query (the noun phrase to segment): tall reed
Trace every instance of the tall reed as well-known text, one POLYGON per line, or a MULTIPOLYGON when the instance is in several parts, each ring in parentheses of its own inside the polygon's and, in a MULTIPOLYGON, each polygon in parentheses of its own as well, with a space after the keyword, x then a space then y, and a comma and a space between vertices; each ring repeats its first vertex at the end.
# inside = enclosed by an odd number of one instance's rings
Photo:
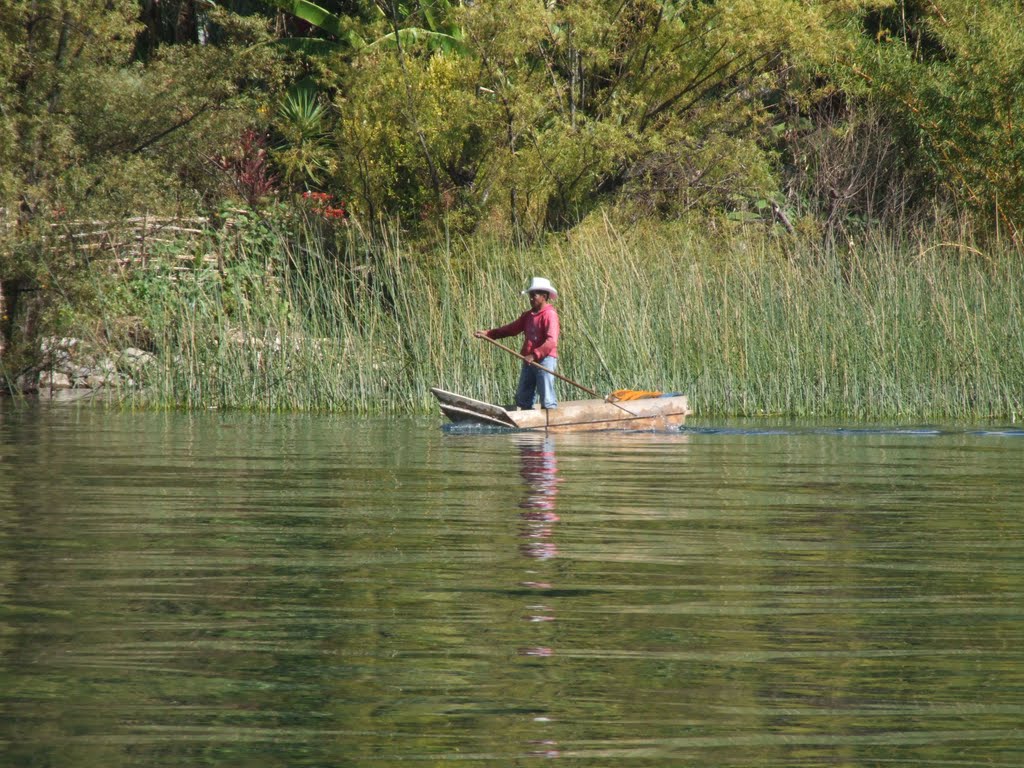
MULTIPOLYGON (((482 240, 453 243, 424 256, 405 246, 398 235, 371 243, 353 232, 339 249, 316 230, 278 233, 270 242, 232 257, 258 276, 232 280, 199 269, 148 314, 162 363, 136 401, 161 406, 400 413, 431 410, 431 385, 492 401, 510 402, 519 364, 511 356, 472 338, 472 330, 508 322, 527 307, 520 293, 531 275, 549 276, 560 292, 557 304, 562 322, 560 372, 601 392, 627 388, 685 392, 698 413, 710 415, 784 415, 878 419, 1015 418, 1024 403, 1024 262, 1019 251, 985 253, 962 244, 901 241, 876 235, 843 250, 797 247, 766 236, 707 234, 682 227, 622 233, 605 223, 538 246, 513 248, 482 240)), ((560 398, 587 397, 560 383, 560 398)))

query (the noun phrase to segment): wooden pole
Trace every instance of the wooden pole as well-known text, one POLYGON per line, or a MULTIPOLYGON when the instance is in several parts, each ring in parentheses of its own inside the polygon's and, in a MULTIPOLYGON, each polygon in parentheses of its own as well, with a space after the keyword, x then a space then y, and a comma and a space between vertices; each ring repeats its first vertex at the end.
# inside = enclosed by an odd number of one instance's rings
POLYGON ((614 405, 633 417, 639 418, 639 416, 615 401, 603 396, 598 392, 575 381, 555 371, 549 369, 541 365, 537 361, 529 359, 497 341, 487 336, 478 336, 524 362, 550 374, 570 384, 591 395, 614 405))

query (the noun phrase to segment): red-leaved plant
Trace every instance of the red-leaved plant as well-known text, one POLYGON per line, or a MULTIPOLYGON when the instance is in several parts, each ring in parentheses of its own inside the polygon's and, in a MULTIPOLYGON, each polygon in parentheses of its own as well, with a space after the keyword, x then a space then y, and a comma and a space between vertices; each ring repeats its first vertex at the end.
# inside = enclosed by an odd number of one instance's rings
POLYGON ((255 207, 260 201, 277 192, 279 179, 272 169, 266 146, 266 137, 252 129, 247 129, 242 135, 237 149, 233 157, 223 156, 213 159, 214 165, 227 176, 238 193, 250 206, 255 207))

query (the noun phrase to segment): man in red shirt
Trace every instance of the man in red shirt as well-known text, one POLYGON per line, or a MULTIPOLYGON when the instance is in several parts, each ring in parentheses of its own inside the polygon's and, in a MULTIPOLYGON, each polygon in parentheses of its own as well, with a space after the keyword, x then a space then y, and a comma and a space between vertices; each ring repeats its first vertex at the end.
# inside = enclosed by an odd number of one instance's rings
POLYGON ((524 409, 533 409, 535 397, 539 394, 541 406, 546 409, 552 409, 557 407, 553 373, 557 365, 557 346, 560 328, 558 314, 550 301, 559 295, 548 279, 534 276, 529 287, 521 293, 529 295, 530 309, 513 322, 495 329, 475 331, 475 336, 497 339, 524 334, 524 339, 520 354, 525 358, 541 365, 546 371, 524 362, 521 369, 515 400, 518 407, 524 409))

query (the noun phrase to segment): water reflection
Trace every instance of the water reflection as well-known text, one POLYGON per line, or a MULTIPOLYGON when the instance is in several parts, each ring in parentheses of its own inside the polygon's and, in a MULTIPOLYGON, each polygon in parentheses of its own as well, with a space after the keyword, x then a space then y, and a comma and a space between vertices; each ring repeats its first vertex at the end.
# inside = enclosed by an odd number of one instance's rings
POLYGON ((0 765, 93 768, 288 766, 529 765, 548 758, 589 768, 756 765, 762 768, 990 765, 1021 766, 1024 701, 1024 441, 1002 433, 911 433, 801 429, 568 435, 450 434, 430 422, 170 413, 154 415, 85 410, 10 413, 0 411, 0 765))
MULTIPOLYGON (((520 457, 520 474, 526 486, 526 493, 519 507, 523 510, 520 515, 522 522, 520 537, 524 540, 520 551, 530 559, 542 560, 557 557, 558 551, 554 536, 554 528, 559 519, 555 509, 559 482, 554 443, 553 438, 536 435, 523 435, 518 438, 520 457)), ((530 584, 539 587, 550 586, 542 583, 530 584)))
MULTIPOLYGON (((556 510, 556 502, 560 483, 554 440, 551 436, 532 434, 516 435, 520 461, 520 475, 523 481, 525 493, 520 503, 520 553, 531 563, 526 574, 530 577, 521 584, 542 594, 555 586, 548 572, 552 561, 560 555, 555 534, 560 518, 556 510)), ((532 601, 526 607, 524 620, 536 624, 556 622, 554 607, 545 602, 532 601)), ((527 754, 532 757, 555 758, 562 755, 557 741, 544 737, 529 740, 527 754)), ((553 643, 547 640, 519 649, 519 656, 549 658, 555 655, 553 643)), ((540 727, 552 721, 547 716, 535 716, 533 721, 540 727)))

